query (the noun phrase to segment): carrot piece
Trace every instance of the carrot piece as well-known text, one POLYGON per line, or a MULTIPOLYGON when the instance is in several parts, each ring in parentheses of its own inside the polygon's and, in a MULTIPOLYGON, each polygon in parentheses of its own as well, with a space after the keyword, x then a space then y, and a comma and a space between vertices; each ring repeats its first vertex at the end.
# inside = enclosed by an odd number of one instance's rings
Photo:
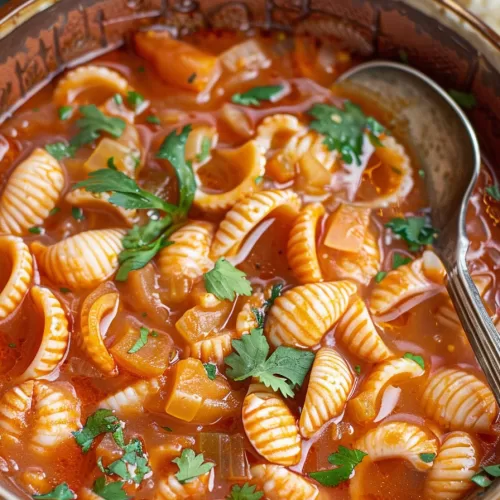
POLYGON ((140 377, 152 378, 160 375, 169 367, 169 357, 173 347, 172 339, 166 334, 157 332, 153 335, 149 334, 145 345, 135 352, 128 353, 140 338, 140 333, 135 327, 129 327, 125 332, 113 345, 110 349, 110 351, 118 365, 128 371, 140 377))
POLYGON ((135 37, 136 50, 139 55, 152 63, 159 75, 165 82, 185 89, 199 92, 204 90, 215 76, 217 59, 215 56, 205 53, 191 45, 172 38, 168 32, 162 32, 149 31, 137 33, 135 37))
POLYGON ((358 207, 345 204, 341 204, 337 211, 330 216, 327 225, 327 229, 323 243, 325 246, 342 251, 351 252, 359 252, 363 244, 368 226, 370 213, 370 208, 358 207))

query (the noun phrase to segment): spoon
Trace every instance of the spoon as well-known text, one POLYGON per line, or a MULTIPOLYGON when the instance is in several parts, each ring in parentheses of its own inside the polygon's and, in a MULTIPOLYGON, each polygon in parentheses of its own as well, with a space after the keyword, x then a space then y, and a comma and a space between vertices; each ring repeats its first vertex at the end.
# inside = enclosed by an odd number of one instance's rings
POLYGON ((383 103, 397 118, 397 126, 404 126, 410 146, 425 172, 425 179, 431 210, 432 225, 439 231, 434 248, 447 270, 447 288, 465 332, 498 403, 500 404, 500 336, 483 305, 480 295, 469 274, 466 263, 466 255, 469 244, 465 224, 468 201, 480 171, 481 160, 477 137, 467 117, 445 91, 424 74, 406 65, 385 61, 376 61, 362 64, 343 74, 338 81, 343 88, 356 90, 383 103))

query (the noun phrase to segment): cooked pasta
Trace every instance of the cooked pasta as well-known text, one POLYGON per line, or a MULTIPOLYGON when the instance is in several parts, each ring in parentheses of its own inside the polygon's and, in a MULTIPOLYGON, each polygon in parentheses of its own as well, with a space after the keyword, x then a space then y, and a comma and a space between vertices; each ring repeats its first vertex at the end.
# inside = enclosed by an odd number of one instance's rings
POLYGON ((27 426, 26 417, 32 406, 34 386, 34 380, 29 380, 6 391, 2 396, 0 400, 0 427, 1 431, 0 448, 11 443, 19 443, 21 437, 26 430, 27 426))
POLYGON ((153 498, 156 500, 164 500, 201 499, 205 497, 208 487, 209 474, 208 473, 198 477, 191 481, 182 483, 176 478, 174 474, 170 474, 167 479, 160 480, 153 498))

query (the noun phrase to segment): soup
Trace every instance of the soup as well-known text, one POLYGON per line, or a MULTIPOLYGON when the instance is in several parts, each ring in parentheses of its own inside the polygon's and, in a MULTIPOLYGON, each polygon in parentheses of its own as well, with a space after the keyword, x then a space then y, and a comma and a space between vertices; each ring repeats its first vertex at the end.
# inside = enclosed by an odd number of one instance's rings
MULTIPOLYGON (((337 75, 360 62, 334 41, 263 33, 249 38, 241 34, 207 32, 176 40, 164 31, 138 32, 130 45, 67 72, 32 98, 1 127, 0 268, 1 395, 0 400, 0 468, 16 490, 34 498, 72 499, 282 498, 409 499, 464 498, 473 488, 486 487, 497 474, 498 450, 497 405, 472 352, 445 288, 446 273, 431 247, 435 237, 424 190, 424 174, 382 104, 334 85, 337 75)), ((485 166, 470 205, 468 224, 471 274, 492 316, 496 313, 500 194, 491 171, 485 166)))

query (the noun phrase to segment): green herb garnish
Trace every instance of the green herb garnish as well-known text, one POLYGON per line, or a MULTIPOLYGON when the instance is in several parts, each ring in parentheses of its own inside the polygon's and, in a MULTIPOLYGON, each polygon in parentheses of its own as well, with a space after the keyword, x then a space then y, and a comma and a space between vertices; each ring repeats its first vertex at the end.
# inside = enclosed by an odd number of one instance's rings
POLYGON ((53 216, 60 212, 61 210, 60 208, 56 206, 57 207, 55 207, 49 211, 49 216, 53 216))
POLYGON ((132 347, 127 351, 129 354, 133 354, 137 352, 145 346, 148 340, 148 335, 154 336, 153 334, 157 332, 152 331, 150 332, 147 328, 143 327, 141 327, 139 331, 139 337, 138 339, 132 347))
POLYGON ((143 104, 145 100, 144 96, 139 93, 135 91, 129 91, 127 94, 127 100, 130 105, 136 110, 143 104))
POLYGON ((380 271, 375 275, 374 279, 376 283, 380 283, 387 275, 388 273, 384 271, 380 271))
POLYGON ((101 476, 94 481, 93 488, 93 492, 97 494, 100 497, 105 500, 127 500, 131 498, 126 493, 123 488, 125 481, 119 481, 111 482, 107 483, 105 477, 101 476))
POLYGON ((71 210, 73 218, 77 221, 81 221, 85 219, 85 217, 83 213, 83 210, 79 207, 72 207, 72 210, 71 210))
POLYGON ((187 82, 191 84, 193 83, 197 76, 196 72, 194 72, 188 77, 187 82))
POLYGON ((495 184, 485 188, 486 193, 490 196, 496 201, 500 201, 500 190, 499 185, 495 184))
POLYGON ((277 96, 283 91, 284 87, 281 85, 271 85, 267 86, 261 86, 255 87, 243 93, 237 93, 232 96, 231 100, 233 103, 245 106, 260 106, 262 101, 274 101, 277 96))
POLYGON ((207 376, 210 380, 215 380, 217 373, 217 366, 211 363, 204 363, 203 365, 205 369, 207 376))
POLYGON ((33 234, 39 235, 43 233, 43 229, 39 227, 35 226, 30 228, 29 227, 28 232, 29 232, 33 234))
POLYGON ((394 253, 393 256, 392 269, 396 269, 413 261, 412 260, 412 259, 408 257, 404 257, 404 256, 398 253, 394 253))
POLYGON ((113 433, 120 427, 120 423, 117 417, 113 414, 112 410, 106 409, 98 409, 97 411, 88 417, 84 427, 80 430, 72 433, 77 443, 82 449, 83 453, 87 453, 90 449, 95 438, 101 434, 109 432, 113 433))
POLYGON ((425 364, 424 360, 422 356, 413 354, 413 353, 408 352, 404 354, 403 358, 409 359, 413 361, 419 365, 422 369, 425 369, 425 364))
POLYGON ((412 252, 418 251, 422 245, 428 245, 432 244, 436 236, 437 230, 433 228, 425 217, 411 216, 413 217, 401 218, 395 218, 385 224, 385 227, 390 228, 394 234, 398 235, 407 242, 409 250, 412 252))
POLYGON ((491 478, 496 478, 500 477, 500 463, 495 465, 487 466, 483 466, 479 472, 471 478, 474 483, 483 488, 489 487, 493 481, 491 478))
POLYGON ((153 115, 149 115, 146 117, 146 121, 151 124, 160 125, 161 123, 160 119, 157 116, 153 115))
POLYGON ((434 460, 436 456, 436 454, 434 453, 421 453, 420 455, 419 453, 419 458, 425 463, 432 463, 434 460))
POLYGON ((40 495, 33 495, 32 498, 36 500, 72 500, 76 498, 76 494, 72 491, 66 483, 61 483, 52 490, 46 494, 40 495))
POLYGON ((177 458, 171 461, 179 466, 179 470, 175 475, 178 481, 183 484, 196 478, 208 472, 213 468, 215 464, 210 462, 204 462, 204 457, 201 453, 197 455, 195 453, 192 449, 183 449, 180 457, 177 458))
POLYGON ((216 262, 214 268, 210 271, 204 274, 204 281, 207 292, 214 294, 220 300, 234 300, 236 294, 250 296, 252 292, 251 284, 246 278, 246 274, 236 268, 228 261, 224 258, 219 258, 216 262))
POLYGON ((75 152, 76 152, 76 148, 75 148, 70 145, 68 145, 63 142, 58 142, 54 143, 45 145, 46 151, 57 160, 61 160, 65 158, 73 157, 75 152))
POLYGON ((237 485, 233 485, 230 493, 226 500, 260 500, 264 494, 260 491, 256 491, 256 486, 246 483, 241 486, 237 485))
POLYGON ((472 94, 459 91, 452 89, 451 88, 448 92, 450 96, 459 106, 466 110, 472 109, 476 106, 477 102, 475 96, 472 94))
POLYGON ((73 107, 71 106, 62 106, 58 109, 58 113, 60 120, 66 120, 70 118, 72 116, 73 112, 73 107))
POLYGON ((196 155, 196 157, 197 161, 201 163, 202 162, 206 160, 209 156, 212 143, 209 137, 205 136, 204 136, 202 140, 200 153, 196 155))

